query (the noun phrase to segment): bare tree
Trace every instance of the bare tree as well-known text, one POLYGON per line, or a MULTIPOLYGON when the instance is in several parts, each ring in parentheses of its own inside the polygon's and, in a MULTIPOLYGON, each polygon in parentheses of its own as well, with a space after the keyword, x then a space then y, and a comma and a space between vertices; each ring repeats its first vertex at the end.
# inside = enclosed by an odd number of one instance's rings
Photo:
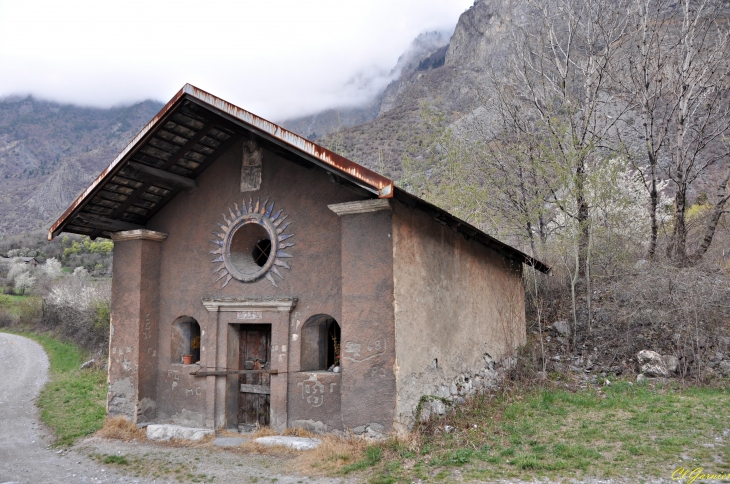
POLYGON ((551 193, 549 187, 544 180, 551 179, 552 175, 547 172, 551 167, 543 162, 542 146, 534 134, 534 127, 529 110, 493 77, 492 85, 495 98, 492 106, 498 117, 499 133, 483 145, 484 149, 477 149, 477 158, 485 181, 489 186, 491 202, 487 207, 494 226, 509 227, 520 240, 528 240, 532 256, 539 256, 548 237, 550 224, 554 210, 550 207, 551 193))
POLYGON ((579 225, 578 258, 580 272, 584 272, 590 234, 589 219, 589 206, 586 194, 586 180, 590 164, 601 163, 615 148, 615 130, 623 112, 617 109, 618 104, 610 92, 613 74, 623 55, 620 46, 629 33, 626 11, 632 6, 628 0, 527 0, 529 22, 519 28, 511 63, 513 75, 511 85, 518 97, 527 101, 536 117, 534 132, 548 153, 547 161, 553 163, 555 176, 548 180, 556 206, 579 225))
POLYGON ((675 19, 671 13, 676 4, 675 0, 636 0, 633 19, 633 37, 626 42, 629 54, 627 64, 619 68, 617 78, 624 88, 630 109, 639 112, 641 117, 641 125, 626 124, 626 129, 642 140, 639 156, 635 156, 631 151, 631 143, 624 144, 633 167, 640 173, 649 197, 650 236, 647 254, 649 259, 653 259, 656 251, 659 227, 658 209, 660 176, 659 169, 659 159, 668 142, 670 123, 673 114, 667 103, 669 85, 663 78, 670 57, 673 53, 671 35, 675 19))
POLYGON ((668 45, 674 55, 668 57, 662 81, 668 84, 667 92, 669 105, 666 109, 672 113, 668 149, 669 161, 665 172, 674 185, 674 201, 673 232, 667 248, 667 255, 679 265, 696 263, 704 254, 711 244, 717 222, 722 214, 728 198, 726 189, 730 172, 729 153, 725 141, 730 129, 730 110, 727 97, 730 68, 730 33, 727 28, 727 21, 724 2, 720 0, 681 0, 675 10, 677 18, 674 45, 668 45), (728 165, 718 187, 714 211, 700 247, 692 254, 687 253, 687 237, 686 214, 688 193, 692 184, 718 162, 728 165))

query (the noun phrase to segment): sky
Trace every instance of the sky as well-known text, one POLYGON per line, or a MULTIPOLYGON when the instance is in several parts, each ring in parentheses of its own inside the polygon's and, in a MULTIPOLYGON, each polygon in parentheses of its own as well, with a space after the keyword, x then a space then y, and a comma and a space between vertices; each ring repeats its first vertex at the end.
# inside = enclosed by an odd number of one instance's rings
POLYGON ((0 97, 31 94, 39 98, 88 106, 107 107, 151 99, 166 102, 187 82, 271 120, 282 120, 330 108, 361 104, 371 99, 392 80, 390 73, 398 58, 421 32, 452 31, 461 13, 470 7, 474 0, 332 0, 146 1, 0 0, 0 97))

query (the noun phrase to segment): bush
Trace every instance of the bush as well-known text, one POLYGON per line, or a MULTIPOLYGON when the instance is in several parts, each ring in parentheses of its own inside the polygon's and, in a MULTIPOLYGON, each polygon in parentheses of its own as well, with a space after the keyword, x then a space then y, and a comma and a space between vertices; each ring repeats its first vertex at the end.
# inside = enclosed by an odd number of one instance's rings
POLYGON ((15 324, 15 319, 10 312, 6 308, 0 307, 0 328, 9 327, 15 324))
POLYGON ((58 332, 62 336, 72 340, 78 345, 89 350, 104 352, 108 348, 110 313, 110 286, 108 281, 91 281, 85 277, 70 276, 60 279, 53 287, 43 302, 43 325, 58 332))

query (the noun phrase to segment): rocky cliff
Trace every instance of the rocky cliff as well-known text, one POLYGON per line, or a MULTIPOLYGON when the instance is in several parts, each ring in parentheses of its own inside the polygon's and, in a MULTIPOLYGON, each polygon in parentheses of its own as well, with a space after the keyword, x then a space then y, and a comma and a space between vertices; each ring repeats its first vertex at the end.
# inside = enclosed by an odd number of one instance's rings
MULTIPOLYGON (((338 132, 327 135, 320 142, 352 159, 395 178, 399 176, 404 156, 408 155, 417 158, 423 155, 419 150, 425 134, 423 115, 428 110, 440 113, 446 123, 457 123, 466 116, 478 117, 487 124, 494 122, 485 106, 489 103, 493 83, 498 82, 500 70, 504 68, 512 36, 512 17, 522 15, 519 3, 509 0, 477 0, 474 5, 462 14, 451 37, 442 45, 431 44, 430 49, 422 49, 413 61, 403 66, 400 77, 392 82, 375 102, 378 106, 377 116, 361 124, 342 127, 338 132)), ((299 131, 302 135, 307 136, 306 132, 299 131)))

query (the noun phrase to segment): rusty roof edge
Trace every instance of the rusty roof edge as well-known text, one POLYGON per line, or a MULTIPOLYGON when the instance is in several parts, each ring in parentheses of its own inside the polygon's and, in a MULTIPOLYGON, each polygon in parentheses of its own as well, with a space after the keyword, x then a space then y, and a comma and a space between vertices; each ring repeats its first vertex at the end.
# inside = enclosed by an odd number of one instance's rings
POLYGON ((370 187, 382 198, 392 198, 396 191, 427 205, 466 226, 488 241, 506 249, 526 264, 550 275, 551 268, 542 262, 495 238, 437 206, 423 200, 395 186, 393 181, 277 125, 187 83, 128 144, 120 154, 95 179, 90 186, 85 189, 49 229, 48 240, 52 240, 63 228, 75 213, 82 209, 88 199, 100 186, 103 181, 114 176, 127 156, 149 135, 153 127, 160 122, 184 96, 188 95, 278 140, 287 145, 320 161, 353 179, 357 180, 370 187))
POLYGON ((373 188, 380 198, 391 198, 393 194, 393 181, 348 159, 329 150, 269 121, 198 88, 190 84, 186 84, 181 91, 191 96, 261 131, 295 149, 311 156, 347 175, 373 188))
POLYGON ((107 177, 113 177, 116 173, 116 168, 121 168, 120 164, 150 132, 155 125, 170 112, 174 105, 185 95, 185 85, 152 119, 149 123, 142 128, 139 132, 117 156, 94 180, 74 201, 48 230, 48 240, 50 241, 62 232, 63 228, 71 218, 74 215, 83 208, 85 199, 98 189, 100 185, 107 177))

